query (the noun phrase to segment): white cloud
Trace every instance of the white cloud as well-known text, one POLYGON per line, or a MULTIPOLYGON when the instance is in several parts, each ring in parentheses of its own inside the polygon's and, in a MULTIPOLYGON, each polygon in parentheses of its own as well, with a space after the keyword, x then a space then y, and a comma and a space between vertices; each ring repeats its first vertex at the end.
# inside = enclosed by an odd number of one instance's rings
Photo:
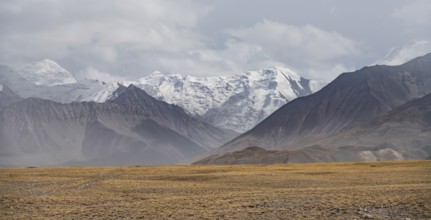
POLYGON ((112 75, 108 73, 102 72, 93 67, 87 67, 87 68, 80 72, 77 76, 80 78, 82 78, 96 80, 108 83, 124 81, 125 79, 121 77, 115 76, 112 75))
POLYGON ((329 83, 331 80, 335 79, 338 75, 342 73, 354 71, 355 69, 351 67, 346 67, 345 65, 341 64, 334 64, 336 65, 328 66, 329 65, 315 66, 311 67, 304 70, 310 77, 308 78, 321 81, 325 81, 329 83))
POLYGON ((422 25, 431 24, 431 4, 429 0, 416 0, 411 3, 395 9, 392 14, 394 17, 402 21, 407 24, 413 24, 422 25))
POLYGON ((259 45, 272 54, 288 60, 306 57, 312 60, 325 61, 335 59, 344 56, 348 56, 359 53, 358 44, 353 40, 343 36, 335 31, 328 31, 309 25, 299 27, 266 20, 258 23, 252 27, 228 31, 228 33, 244 42, 259 45))
POLYGON ((298 69, 305 76, 312 77, 325 78, 323 75, 328 73, 331 78, 336 74, 342 73, 332 73, 335 71, 349 69, 344 67, 340 68, 341 64, 337 62, 341 59, 345 59, 354 57, 360 54, 359 43, 334 31, 328 31, 309 25, 299 27, 271 21, 265 20, 251 27, 226 31, 230 36, 236 39, 227 45, 227 51, 231 50, 232 54, 242 65, 247 66, 247 63, 255 63, 253 59, 259 63, 273 63, 276 65, 283 65, 287 66, 292 65, 291 68, 298 69), (320 68, 320 73, 314 71, 320 68), (252 50, 249 48, 260 48, 252 50), (237 49, 238 47, 243 49, 237 49))
POLYGON ((322 73, 331 73, 327 76, 333 78, 333 71, 348 69, 339 63, 347 59, 351 59, 361 53, 357 42, 335 31, 329 31, 310 25, 296 26, 269 20, 264 20, 248 27, 225 30, 219 42, 219 48, 210 47, 208 42, 214 41, 213 36, 206 35, 200 30, 199 23, 212 9, 195 1, 133 0, 126 1, 116 0, 97 0, 89 2, 84 0, 67 1, 41 0, 34 1, 6 0, 0 6, 0 62, 7 63, 19 60, 25 62, 44 59, 48 57, 79 69, 71 71, 85 73, 90 77, 112 79, 105 73, 111 73, 122 78, 134 79, 157 70, 164 72, 177 72, 197 75, 230 74, 272 66, 283 66, 288 67, 307 77, 325 78, 322 73))
POLYGON ((131 0, 126 2, 118 0, 108 1, 91 1, 77 0, 64 2, 52 1, 8 1, 5 8, 0 9, 3 16, 7 18, 0 22, 2 35, 0 37, 0 58, 2 62, 10 62, 16 60, 30 61, 51 57, 57 60, 72 60, 83 67, 88 66, 95 66, 106 71, 120 71, 125 65, 142 63, 135 69, 139 69, 146 65, 152 68, 156 68, 158 64, 153 62, 152 56, 164 56, 196 49, 202 47, 201 35, 195 31, 196 23, 211 9, 189 1, 165 1, 159 0, 149 1, 131 0))

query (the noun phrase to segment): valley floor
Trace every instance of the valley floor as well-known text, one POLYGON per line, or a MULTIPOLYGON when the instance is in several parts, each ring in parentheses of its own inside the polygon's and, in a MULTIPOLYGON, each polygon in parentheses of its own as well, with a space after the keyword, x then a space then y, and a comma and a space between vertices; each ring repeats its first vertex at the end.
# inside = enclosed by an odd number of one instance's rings
POLYGON ((83 219, 117 219, 121 218, 132 219, 320 219, 431 219, 431 161, 401 161, 394 162, 264 165, 216 166, 104 167, 36 168, 10 169, 0 169, 0 219, 52 218, 83 219))

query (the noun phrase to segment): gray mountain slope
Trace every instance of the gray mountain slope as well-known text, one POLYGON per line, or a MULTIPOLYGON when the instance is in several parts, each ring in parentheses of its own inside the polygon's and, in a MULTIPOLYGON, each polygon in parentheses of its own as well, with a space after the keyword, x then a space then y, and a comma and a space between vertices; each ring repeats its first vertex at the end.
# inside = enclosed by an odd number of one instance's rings
POLYGON ((21 100, 21 98, 12 91, 8 86, 0 84, 0 108, 3 107, 5 107, 13 103, 17 102, 21 100))
POLYGON ((321 138, 308 146, 301 149, 289 151, 274 151, 279 155, 285 154, 288 159, 283 161, 264 150, 256 151, 245 150, 210 156, 195 162, 195 164, 229 164, 252 163, 295 163, 326 162, 355 161, 405 160, 404 159, 414 160, 431 159, 431 93, 421 98, 413 100, 398 107, 384 114, 346 127, 334 134, 321 138))
POLYGON ((187 137, 206 149, 209 150, 219 147, 227 141, 235 137, 237 133, 233 131, 224 129, 220 129, 199 120, 189 115, 179 106, 172 104, 168 104, 162 101, 157 100, 149 95, 143 90, 142 90, 132 85, 128 87, 120 87, 115 93, 115 97, 107 102, 110 103, 115 103, 120 105, 127 106, 133 111, 137 108, 144 110, 146 115, 156 118, 158 123, 164 124, 168 127, 173 127, 175 131, 176 131, 182 135, 187 137))
POLYGON ((260 146, 268 149, 277 148, 295 150, 308 146, 321 138, 335 133, 348 126, 385 113, 396 107, 409 101, 431 93, 431 53, 422 57, 417 58, 403 65, 397 66, 378 66, 366 67, 355 72, 341 74, 340 76, 321 90, 309 96, 297 98, 279 109, 254 128, 221 147, 219 151, 225 152, 238 150, 251 146, 260 146))
POLYGON ((0 108, 0 166, 41 166, 66 164, 71 165, 115 165, 138 164, 172 164, 189 162, 201 155, 213 147, 221 145, 229 135, 222 130, 212 127, 189 116, 180 108, 154 99, 141 90, 130 85, 121 95, 108 103, 78 102, 67 104, 62 104, 35 98, 26 99, 0 108), (207 145, 199 145, 205 142, 204 138, 208 138, 207 145), (226 135, 220 138, 217 134, 226 135))
POLYGON ((311 158, 307 162, 345 161, 352 157, 356 160, 362 160, 369 161, 391 159, 429 159, 431 155, 431 94, 426 96, 412 101, 400 106, 385 114, 348 127, 335 134, 317 141, 313 144, 314 146, 305 151, 299 150, 296 155, 308 154, 311 158), (326 152, 317 152, 316 149, 325 148, 326 152))

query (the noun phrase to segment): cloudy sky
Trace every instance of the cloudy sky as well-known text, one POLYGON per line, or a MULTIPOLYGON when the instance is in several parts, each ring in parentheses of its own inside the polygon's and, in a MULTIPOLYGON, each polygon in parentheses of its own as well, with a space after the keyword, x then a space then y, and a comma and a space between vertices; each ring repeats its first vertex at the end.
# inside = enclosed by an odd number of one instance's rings
POLYGON ((307 0, 303 1, 283 0, 203 0, 199 1, 185 0, 69 0, 0 0, 0 64, 13 64, 31 62, 47 58, 54 60, 75 74, 84 73, 101 76, 105 73, 127 79, 136 79, 157 70, 164 72, 175 72, 194 75, 226 75, 273 66, 289 67, 305 77, 316 79, 330 80, 343 71, 353 70, 374 62, 386 54, 390 48, 414 41, 431 39, 431 0, 307 0))

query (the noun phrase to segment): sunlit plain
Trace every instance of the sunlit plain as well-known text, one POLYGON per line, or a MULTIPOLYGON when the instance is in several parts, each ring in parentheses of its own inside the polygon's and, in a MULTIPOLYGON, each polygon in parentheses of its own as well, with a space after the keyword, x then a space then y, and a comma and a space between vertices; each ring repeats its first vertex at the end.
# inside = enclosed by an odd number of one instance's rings
POLYGON ((7 219, 52 218, 85 219, 89 218, 174 219, 266 219, 273 218, 290 219, 313 218, 328 219, 345 218, 350 219, 357 218, 422 219, 431 218, 431 161, 400 161, 398 162, 303 164, 267 165, 209 166, 171 166, 149 167, 138 166, 118 167, 27 168, 0 169, 0 217, 7 219))

